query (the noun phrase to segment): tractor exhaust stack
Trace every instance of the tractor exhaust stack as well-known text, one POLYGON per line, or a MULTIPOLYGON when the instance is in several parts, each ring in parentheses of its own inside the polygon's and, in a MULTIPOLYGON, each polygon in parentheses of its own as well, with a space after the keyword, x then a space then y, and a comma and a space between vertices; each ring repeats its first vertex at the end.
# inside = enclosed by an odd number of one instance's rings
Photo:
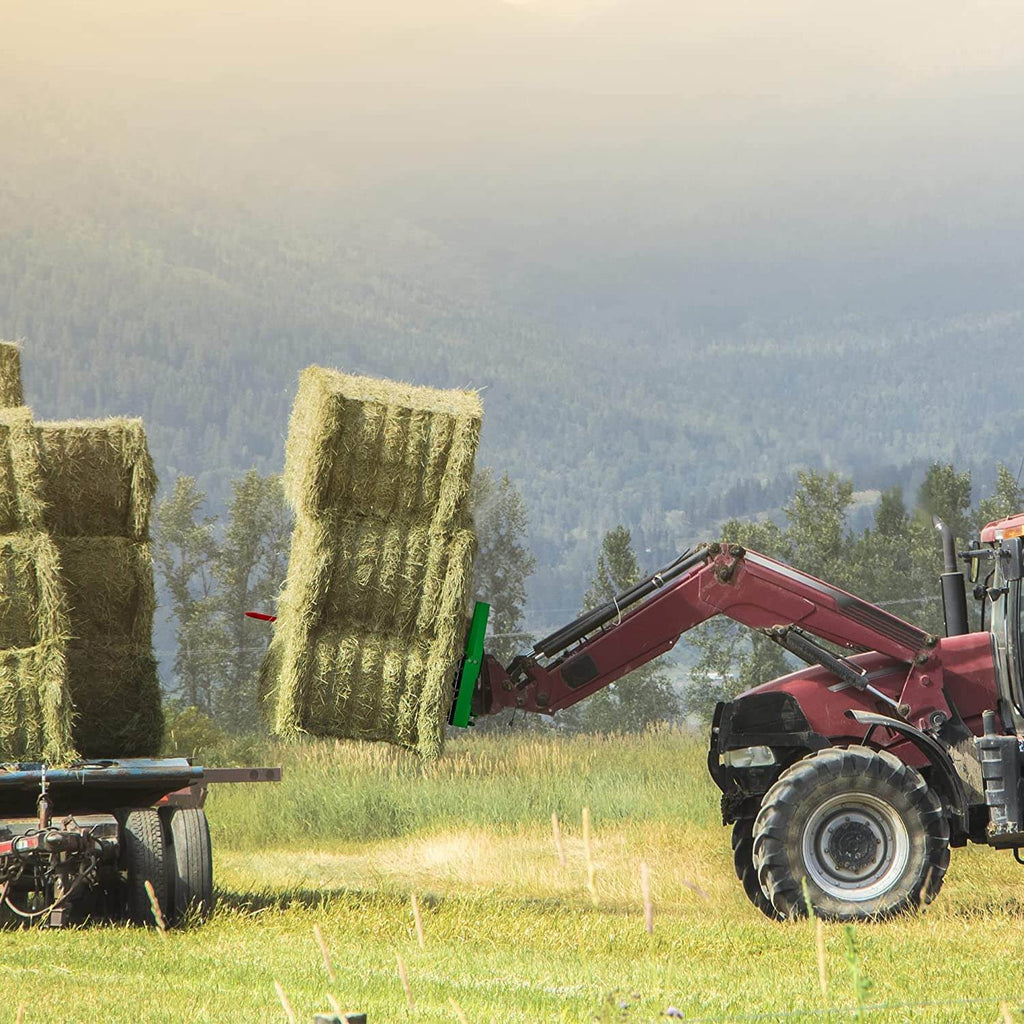
POLYGON ((964 574, 958 571, 954 537, 950 528, 936 516, 932 518, 934 526, 940 533, 942 541, 944 561, 944 571, 940 577, 942 603, 947 636, 963 635, 970 632, 968 618, 964 574))

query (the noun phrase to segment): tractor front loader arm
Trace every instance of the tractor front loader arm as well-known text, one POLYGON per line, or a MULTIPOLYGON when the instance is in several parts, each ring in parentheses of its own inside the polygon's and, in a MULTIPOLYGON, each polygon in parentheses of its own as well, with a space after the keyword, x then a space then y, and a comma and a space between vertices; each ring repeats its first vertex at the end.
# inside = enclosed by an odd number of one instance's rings
POLYGON ((929 713, 937 711, 949 717, 941 685, 941 667, 934 653, 937 638, 869 603, 783 563, 736 545, 710 544, 694 550, 600 608, 585 614, 536 644, 531 654, 517 656, 507 667, 485 654, 474 704, 477 715, 516 709, 548 714, 570 706, 671 649, 682 634, 718 614, 764 633, 807 662, 823 665, 842 682, 874 692, 903 717, 920 708, 875 692, 857 665, 819 645, 813 637, 853 651, 875 650, 909 666, 905 693, 913 692, 912 677, 927 670, 932 673, 925 690, 929 713))

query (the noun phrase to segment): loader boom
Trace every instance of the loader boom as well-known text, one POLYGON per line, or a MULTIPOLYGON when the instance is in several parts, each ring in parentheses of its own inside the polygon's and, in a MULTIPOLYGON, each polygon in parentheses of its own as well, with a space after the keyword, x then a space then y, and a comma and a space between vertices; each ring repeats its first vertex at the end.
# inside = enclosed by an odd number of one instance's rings
POLYGON ((682 634, 714 616, 723 615, 763 633, 807 663, 821 665, 842 683, 870 692, 890 707, 890 712, 920 728, 938 728, 953 715, 944 693, 941 662, 935 652, 938 638, 865 601, 783 563, 736 545, 710 544, 697 549, 599 609, 585 615, 540 641, 530 655, 520 655, 505 668, 491 656, 485 656, 474 710, 481 715, 512 708, 548 714, 570 706, 671 649, 682 634), (898 698, 876 691, 858 664, 828 650, 818 642, 824 640, 852 652, 876 651, 906 666, 906 679, 898 698))

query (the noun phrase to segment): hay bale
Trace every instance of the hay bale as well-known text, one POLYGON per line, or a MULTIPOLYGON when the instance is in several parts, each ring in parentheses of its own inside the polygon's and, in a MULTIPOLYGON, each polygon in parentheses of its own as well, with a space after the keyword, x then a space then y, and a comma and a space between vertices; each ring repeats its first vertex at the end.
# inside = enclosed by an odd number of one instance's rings
POLYGON ((390 520, 411 519, 440 531, 467 524, 469 489, 483 414, 477 393, 420 387, 311 367, 302 373, 288 435, 284 481, 286 493, 297 514, 318 517, 343 509, 346 515, 373 516, 390 520))
POLYGON ((58 765, 76 757, 72 727, 73 703, 67 683, 66 643, 70 632, 66 600, 59 568, 59 555, 51 539, 44 534, 27 532, 4 537, 0 543, 2 566, 3 648, 0 652, 0 760, 43 759, 58 765))
POLYGON ((145 648, 151 645, 153 617, 156 605, 151 551, 149 545, 119 537, 58 538, 56 542, 60 557, 61 572, 66 588, 71 636, 76 639, 109 641, 135 645, 145 648))
POLYGON ((39 642, 41 630, 44 635, 54 632, 40 621, 40 595, 45 586, 44 577, 47 572, 56 570, 54 564, 46 565, 47 552, 43 548, 47 540, 42 535, 27 533, 0 535, 0 648, 29 648, 39 642))
POLYGON ((47 643, 24 649, 0 649, 0 759, 6 762, 24 760, 43 760, 55 764, 66 763, 77 756, 71 741, 70 721, 71 703, 63 683, 65 668, 63 644, 47 643))
POLYGON ((161 696, 152 649, 152 628, 155 600, 152 559, 149 545, 118 537, 58 538, 62 576, 66 590, 70 639, 67 653, 68 689, 76 710, 72 736, 79 751, 86 757, 151 756, 159 752, 163 731, 161 696))
POLYGON ((313 639, 311 684, 306 700, 303 728, 316 735, 336 735, 343 721, 345 737, 371 741, 388 741, 414 749, 427 756, 438 756, 442 749, 436 723, 447 718, 451 686, 451 661, 448 649, 371 633, 350 633, 327 630, 313 639))
POLYGON ((0 759, 43 758, 53 763, 67 762, 78 755, 114 757, 158 752, 163 719, 151 640, 154 600, 151 558, 145 541, 156 481, 140 421, 127 420, 34 424, 28 408, 0 409, 0 531, 0 545, 0 759))
POLYGON ((6 408, 22 406, 24 402, 21 371, 20 347, 16 343, 6 342, 0 342, 0 407, 6 408))
POLYGON ((436 391, 312 367, 302 373, 286 449, 285 488, 296 514, 288 576, 280 601, 274 636, 261 672, 260 690, 275 731, 391 741, 433 757, 440 753, 454 678, 465 634, 466 603, 475 548, 467 501, 483 412, 476 392, 436 391))
POLYGON ((46 506, 44 475, 39 438, 34 426, 31 410, 23 406, 9 409, 0 409, 0 532, 7 533, 25 529, 43 531, 46 506))
POLYGON ((141 419, 108 419, 93 421, 50 422, 37 424, 44 474, 43 487, 45 528, 56 537, 119 536, 141 541, 148 540, 149 522, 157 481, 141 419))
POLYGON ((151 651, 140 645, 98 641, 71 640, 67 648, 68 687, 75 707, 73 733, 75 744, 84 757, 116 757, 151 756, 160 752, 164 723, 157 667, 151 651))

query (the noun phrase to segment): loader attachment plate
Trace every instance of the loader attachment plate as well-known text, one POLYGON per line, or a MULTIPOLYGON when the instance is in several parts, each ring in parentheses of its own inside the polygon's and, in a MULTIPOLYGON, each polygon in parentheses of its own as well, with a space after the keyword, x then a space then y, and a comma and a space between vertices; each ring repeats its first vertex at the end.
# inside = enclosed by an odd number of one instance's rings
POLYGON ((466 728, 472 724, 472 699, 483 661, 484 641, 490 609, 490 605, 484 602, 476 602, 467 638, 466 647, 458 677, 449 723, 455 727, 466 728))

